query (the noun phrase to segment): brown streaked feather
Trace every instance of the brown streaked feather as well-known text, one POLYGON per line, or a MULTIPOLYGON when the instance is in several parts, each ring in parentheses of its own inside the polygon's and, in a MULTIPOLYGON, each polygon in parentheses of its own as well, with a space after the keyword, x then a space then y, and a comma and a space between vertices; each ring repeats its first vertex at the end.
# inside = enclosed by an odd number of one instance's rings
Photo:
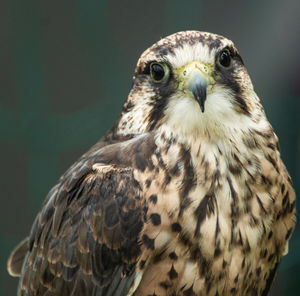
MULTIPOLYGON (((135 196, 142 196, 138 183, 134 178, 132 168, 121 168, 114 165, 107 165, 85 160, 84 169, 68 174, 49 196, 32 229, 30 237, 30 249, 25 249, 22 255, 28 251, 29 256, 25 262, 23 275, 20 286, 19 295, 25 292, 29 295, 42 295, 46 292, 55 295, 80 295, 78 291, 84 291, 89 295, 126 295, 134 280, 134 265, 140 250, 138 242, 138 236, 143 227, 143 199, 136 200, 135 196), (78 290, 73 287, 73 281, 79 286, 78 290)), ((16 262, 15 251, 12 256, 16 262)), ((20 246, 24 249, 25 243, 20 246)))
POLYGON ((22 269, 23 263, 26 255, 28 251, 28 237, 18 244, 18 245, 13 251, 10 256, 7 263, 7 269, 10 275, 16 277, 20 276, 22 269))

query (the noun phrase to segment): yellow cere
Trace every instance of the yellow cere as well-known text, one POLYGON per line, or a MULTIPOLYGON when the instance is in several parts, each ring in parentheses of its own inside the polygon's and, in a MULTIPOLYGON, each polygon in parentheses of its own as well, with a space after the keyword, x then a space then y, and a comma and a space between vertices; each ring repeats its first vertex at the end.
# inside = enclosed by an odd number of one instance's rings
POLYGON ((197 61, 193 61, 177 69, 176 72, 179 82, 179 89, 185 92, 188 91, 189 93, 188 85, 191 78, 197 72, 201 74, 201 75, 205 80, 207 84, 207 93, 211 92, 212 88, 215 83, 215 81, 213 77, 212 76, 212 68, 211 64, 203 63, 197 61))

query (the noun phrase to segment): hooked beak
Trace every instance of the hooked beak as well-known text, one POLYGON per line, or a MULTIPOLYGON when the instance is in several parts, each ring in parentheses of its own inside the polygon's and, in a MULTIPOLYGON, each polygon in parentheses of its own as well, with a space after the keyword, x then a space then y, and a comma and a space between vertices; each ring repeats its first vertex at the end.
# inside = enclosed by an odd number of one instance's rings
POLYGON ((183 91, 184 93, 194 97, 194 98, 198 103, 203 113, 205 110, 205 103, 207 95, 207 92, 210 92, 215 82, 211 74, 212 73, 210 65, 202 63, 196 61, 188 64, 178 69, 179 83, 179 89, 183 91))

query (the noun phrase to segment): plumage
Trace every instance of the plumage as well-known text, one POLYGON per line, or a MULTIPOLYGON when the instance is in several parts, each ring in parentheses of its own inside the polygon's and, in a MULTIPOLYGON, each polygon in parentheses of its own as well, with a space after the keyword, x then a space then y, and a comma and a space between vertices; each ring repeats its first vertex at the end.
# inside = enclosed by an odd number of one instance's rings
POLYGON ((266 117, 238 51, 230 40, 215 34, 193 31, 177 33, 162 39, 144 52, 137 63, 132 88, 116 123, 108 133, 67 171, 49 193, 33 224, 30 235, 13 252, 8 262, 8 270, 12 276, 20 276, 18 295, 36 296, 47 295, 99 295, 131 296, 154 295, 200 295, 204 296, 227 295, 267 295, 282 256, 287 253, 289 240, 295 225, 295 196, 288 173, 280 157, 278 139, 266 117))

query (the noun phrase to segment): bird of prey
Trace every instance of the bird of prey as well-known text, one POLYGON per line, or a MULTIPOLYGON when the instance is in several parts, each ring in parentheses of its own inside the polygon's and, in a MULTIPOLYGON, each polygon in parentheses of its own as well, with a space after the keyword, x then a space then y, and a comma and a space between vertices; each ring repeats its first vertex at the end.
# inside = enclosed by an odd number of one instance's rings
POLYGON ((75 163, 61 178, 49 193, 33 224, 30 234, 13 252, 8 261, 8 270, 11 275, 20 277, 18 296, 35 296, 90 295, 97 296, 141 296, 154 295, 167 296, 267 295, 281 259, 288 251, 288 242, 295 226, 295 196, 289 175, 280 157, 278 139, 266 117, 259 99, 254 90, 239 52, 231 41, 219 35, 195 31, 183 31, 161 39, 142 54, 135 69, 132 88, 117 121, 104 137, 75 163))

